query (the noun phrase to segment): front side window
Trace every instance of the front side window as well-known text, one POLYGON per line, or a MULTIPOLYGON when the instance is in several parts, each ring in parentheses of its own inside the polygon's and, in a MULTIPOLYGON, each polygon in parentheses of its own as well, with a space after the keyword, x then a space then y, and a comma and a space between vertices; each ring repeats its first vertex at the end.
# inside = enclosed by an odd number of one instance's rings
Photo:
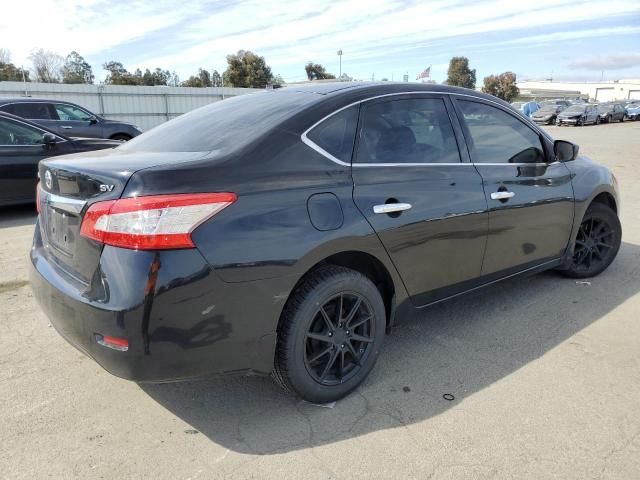
POLYGON ((540 138, 538 134, 522 122, 513 116, 495 107, 473 101, 457 100, 469 132, 473 146, 474 162, 479 163, 541 163, 546 162, 540 138))
POLYGON ((60 120, 67 121, 89 121, 93 116, 81 109, 70 105, 64 104, 54 104, 55 110, 60 120))
POLYGON ((351 161, 357 126, 358 114, 358 106, 352 106, 337 113, 328 118, 311 130, 307 135, 308 138, 325 151, 340 160, 347 163, 351 161))
POLYGON ((8 112, 26 119, 41 120, 51 119, 52 117, 49 105, 45 103, 17 103, 10 105, 10 109, 8 112))
POLYGON ((417 98, 391 100, 364 106, 362 115, 358 149, 355 162, 360 163, 392 163, 396 164, 409 163, 460 163, 460 157, 452 125, 443 100, 438 98, 433 99, 417 98))
POLYGON ((26 125, 6 119, 0 118, 0 146, 15 145, 23 146, 28 145, 37 145, 42 144, 42 132, 36 129, 26 125))

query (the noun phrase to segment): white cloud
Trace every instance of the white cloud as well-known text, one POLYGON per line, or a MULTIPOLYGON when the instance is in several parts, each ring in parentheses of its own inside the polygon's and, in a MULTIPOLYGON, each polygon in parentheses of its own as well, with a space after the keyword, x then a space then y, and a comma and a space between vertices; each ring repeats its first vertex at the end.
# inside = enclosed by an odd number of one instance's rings
POLYGON ((586 70, 614 70, 630 68, 640 65, 640 52, 631 52, 629 53, 614 53, 606 55, 601 55, 580 59, 570 63, 569 67, 573 69, 586 70))
MULTIPOLYGON (((601 0, 588 0, 577 6, 574 0, 493 0, 477 3, 459 1, 452 7, 452 0, 433 0, 408 3, 400 0, 312 0, 249 0, 242 3, 163 0, 60 0, 56 2, 44 0, 3 1, 0 23, 0 45, 11 50, 16 63, 24 62, 32 49, 43 47, 65 54, 74 49, 95 59, 136 39, 162 41, 161 53, 153 42, 146 43, 148 50, 132 52, 123 48, 122 54, 100 60, 120 59, 129 69, 163 67, 177 70, 183 76, 193 72, 199 67, 225 69, 225 55, 240 49, 250 49, 265 56, 275 72, 291 70, 309 60, 331 65, 337 65, 336 49, 344 48, 344 70, 353 75, 366 74, 353 70, 383 58, 392 66, 395 57, 415 50, 417 63, 423 68, 432 60, 423 56, 432 51, 435 58, 438 48, 428 46, 459 36, 513 31, 519 37, 499 44, 486 42, 485 46, 542 44, 587 37, 588 31, 563 31, 565 24, 640 13, 637 0, 608 0, 604 10, 601 0), (550 35, 533 35, 540 24, 558 30, 550 35), (159 31, 165 36, 158 40, 159 31)), ((639 32, 638 27, 630 26, 617 31, 619 35, 639 32)), ((469 50, 483 46, 470 44, 469 50)))

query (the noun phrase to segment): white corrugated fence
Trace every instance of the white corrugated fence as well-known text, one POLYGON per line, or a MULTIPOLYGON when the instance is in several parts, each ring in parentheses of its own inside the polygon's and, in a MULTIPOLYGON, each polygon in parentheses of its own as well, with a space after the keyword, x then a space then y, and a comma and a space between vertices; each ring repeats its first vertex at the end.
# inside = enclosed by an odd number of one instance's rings
POLYGON ((65 100, 79 105, 108 119, 120 120, 132 123, 138 126, 144 131, 175 117, 194 109, 225 98, 260 91, 260 89, 221 87, 195 88, 185 87, 143 86, 56 84, 28 82, 0 82, 0 97, 17 97, 30 96, 34 98, 65 100))

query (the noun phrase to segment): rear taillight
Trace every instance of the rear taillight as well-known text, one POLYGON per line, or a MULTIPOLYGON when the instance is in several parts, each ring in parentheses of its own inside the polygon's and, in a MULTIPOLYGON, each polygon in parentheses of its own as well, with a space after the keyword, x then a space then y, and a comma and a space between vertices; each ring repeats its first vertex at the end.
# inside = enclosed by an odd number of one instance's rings
POLYGON ((84 215, 80 233, 83 236, 108 245, 139 250, 194 248, 191 234, 196 227, 234 202, 238 197, 232 193, 209 193, 205 194, 186 194, 145 196, 98 202, 91 205, 84 215))

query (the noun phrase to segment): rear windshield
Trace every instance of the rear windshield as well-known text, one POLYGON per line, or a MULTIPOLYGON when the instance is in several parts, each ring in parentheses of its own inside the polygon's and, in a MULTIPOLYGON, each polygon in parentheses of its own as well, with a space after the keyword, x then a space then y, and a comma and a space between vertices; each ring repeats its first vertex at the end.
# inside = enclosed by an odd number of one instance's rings
POLYGON ((133 152, 204 152, 215 151, 224 153, 248 144, 266 131, 302 109, 310 103, 318 99, 317 95, 307 93, 278 91, 241 95, 213 103, 185 114, 150 130, 122 145, 118 149, 133 152))
POLYGON ((567 113, 571 113, 575 112, 576 113, 580 113, 585 111, 586 107, 582 105, 573 105, 569 107, 563 112, 567 113))

